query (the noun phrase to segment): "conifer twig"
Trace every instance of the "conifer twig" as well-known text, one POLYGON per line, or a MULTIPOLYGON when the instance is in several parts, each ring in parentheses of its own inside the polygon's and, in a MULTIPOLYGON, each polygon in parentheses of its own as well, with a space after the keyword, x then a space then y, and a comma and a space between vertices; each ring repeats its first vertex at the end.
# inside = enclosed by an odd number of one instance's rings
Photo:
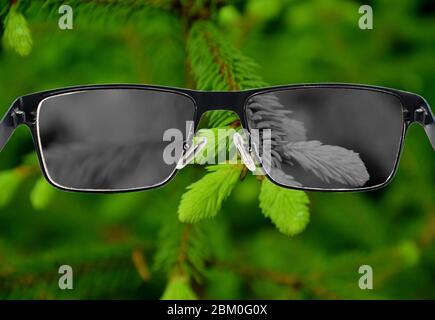
POLYGON ((296 291, 301 291, 313 294, 318 298, 337 299, 337 295, 329 290, 321 286, 310 287, 307 281, 306 281, 301 277, 297 275, 288 273, 264 269, 228 262, 220 261, 214 261, 212 266, 218 269, 234 272, 248 280, 264 280, 289 287, 296 291))

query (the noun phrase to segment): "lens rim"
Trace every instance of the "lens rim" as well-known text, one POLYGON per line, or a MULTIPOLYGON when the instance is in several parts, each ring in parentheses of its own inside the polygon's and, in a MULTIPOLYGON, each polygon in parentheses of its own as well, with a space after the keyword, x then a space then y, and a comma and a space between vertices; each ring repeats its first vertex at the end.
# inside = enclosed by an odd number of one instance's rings
MULTIPOLYGON (((47 166, 42 146, 40 130, 40 111, 43 104, 47 100, 62 96, 84 92, 107 90, 131 90, 161 92, 175 94, 186 97, 192 102, 193 110, 191 121, 195 121, 197 114, 197 104, 194 98, 186 92, 175 90, 169 88, 148 86, 132 85, 99 85, 95 86, 72 88, 68 88, 65 90, 48 92, 47 94, 41 97, 37 103, 34 125, 32 131, 41 168, 44 176, 49 183, 60 190, 68 191, 90 193, 119 193, 148 190, 160 187, 168 183, 171 179, 175 177, 179 170, 175 166, 170 175, 160 182, 149 186, 144 186, 132 188, 114 189, 103 189, 81 188, 69 187, 58 183, 51 176, 47 166)), ((193 139, 193 135, 191 135, 187 138, 193 139)), ((184 141, 185 143, 189 143, 189 141, 184 141)))
POLYGON ((345 89, 378 92, 390 95, 397 99, 401 108, 402 129, 401 130, 399 143, 394 161, 393 169, 386 180, 382 183, 373 186, 350 188, 318 188, 298 186, 292 186, 281 183, 277 181, 262 167, 263 171, 270 181, 281 187, 289 189, 305 191, 328 192, 359 192, 370 191, 382 188, 389 184, 393 179, 397 172, 403 148, 404 141, 410 122, 405 120, 405 112, 407 112, 402 96, 398 93, 387 88, 363 85, 341 84, 302 84, 300 85, 295 85, 281 86, 266 88, 263 90, 257 90, 246 98, 243 109, 245 120, 245 126, 250 132, 251 130, 248 119, 248 103, 250 99, 258 95, 282 91, 310 89, 345 89))

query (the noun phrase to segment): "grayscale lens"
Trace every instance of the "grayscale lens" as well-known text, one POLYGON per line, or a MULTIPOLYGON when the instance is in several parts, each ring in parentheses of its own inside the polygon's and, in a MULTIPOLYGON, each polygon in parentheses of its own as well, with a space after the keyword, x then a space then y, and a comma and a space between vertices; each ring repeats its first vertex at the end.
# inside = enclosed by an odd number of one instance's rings
POLYGON ((181 156, 181 149, 175 148, 172 152, 175 159, 172 163, 165 161, 163 155, 165 150, 173 141, 164 141, 165 131, 169 129, 179 130, 182 134, 181 145, 186 137, 186 122, 194 120, 195 106, 193 100, 184 95, 165 91, 138 89, 95 89, 62 94, 44 99, 40 104, 37 118, 38 134, 44 166, 49 179, 55 184, 61 187, 75 190, 122 191, 157 186, 168 180, 175 171, 177 161, 181 156))
MULTIPOLYGON (((339 190, 367 188, 383 185, 392 176, 398 157, 404 128, 401 102, 396 96, 376 90, 326 87, 287 89, 256 94, 250 98, 246 106, 247 117, 250 130, 257 129, 270 129, 270 137, 258 139, 261 145, 256 148, 262 150, 265 141, 269 141, 269 153, 263 150, 259 155, 263 162, 263 168, 272 180, 286 186, 328 190, 339 190)), ((260 137, 265 135, 258 130, 260 137)))

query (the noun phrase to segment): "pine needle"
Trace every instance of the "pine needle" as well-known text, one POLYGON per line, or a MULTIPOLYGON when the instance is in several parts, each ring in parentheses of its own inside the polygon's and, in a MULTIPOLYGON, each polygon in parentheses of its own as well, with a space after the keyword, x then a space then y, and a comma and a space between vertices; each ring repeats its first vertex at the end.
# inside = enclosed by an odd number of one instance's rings
POLYGON ((261 191, 259 199, 260 201, 260 207, 264 215, 270 219, 281 233, 289 236, 293 236, 303 231, 308 223, 309 221, 309 211, 308 206, 309 200, 306 194, 301 191, 285 189, 278 186, 266 179, 264 179, 262 183, 261 191))
POLYGON ((178 211, 180 221, 184 222, 193 223, 209 218, 214 217, 219 211, 222 205, 223 201, 227 198, 238 181, 244 167, 240 165, 217 165, 207 167, 208 172, 203 178, 189 186, 187 191, 182 197, 178 211))
POLYGON ((295 159, 304 169, 312 172, 323 181, 328 183, 332 180, 339 182, 343 184, 355 187, 362 186, 368 181, 370 177, 365 166, 358 153, 338 146, 324 145, 319 141, 304 141, 300 142, 289 142, 284 148, 284 153, 287 159, 295 159))

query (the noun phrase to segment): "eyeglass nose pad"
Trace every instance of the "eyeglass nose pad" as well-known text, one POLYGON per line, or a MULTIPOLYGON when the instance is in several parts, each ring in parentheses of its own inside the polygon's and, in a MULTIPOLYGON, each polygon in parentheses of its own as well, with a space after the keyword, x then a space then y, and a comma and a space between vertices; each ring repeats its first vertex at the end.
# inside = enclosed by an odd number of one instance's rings
POLYGON ((256 170, 256 166, 255 162, 252 158, 248 147, 247 144, 240 133, 235 133, 233 136, 233 141, 240 154, 242 161, 245 165, 251 172, 255 172, 256 170))
POLYGON ((193 160, 197 154, 198 154, 203 150, 207 143, 207 141, 206 137, 198 137, 195 142, 191 146, 185 145, 187 147, 185 152, 177 164, 176 169, 179 170, 183 168, 193 161, 193 160))
POLYGON ((266 166, 264 161, 263 160, 260 156, 260 154, 258 148, 256 144, 252 142, 251 145, 251 154, 253 158, 254 156, 254 160, 259 166, 258 170, 258 174, 264 175, 264 172, 267 172, 267 166, 266 166))

